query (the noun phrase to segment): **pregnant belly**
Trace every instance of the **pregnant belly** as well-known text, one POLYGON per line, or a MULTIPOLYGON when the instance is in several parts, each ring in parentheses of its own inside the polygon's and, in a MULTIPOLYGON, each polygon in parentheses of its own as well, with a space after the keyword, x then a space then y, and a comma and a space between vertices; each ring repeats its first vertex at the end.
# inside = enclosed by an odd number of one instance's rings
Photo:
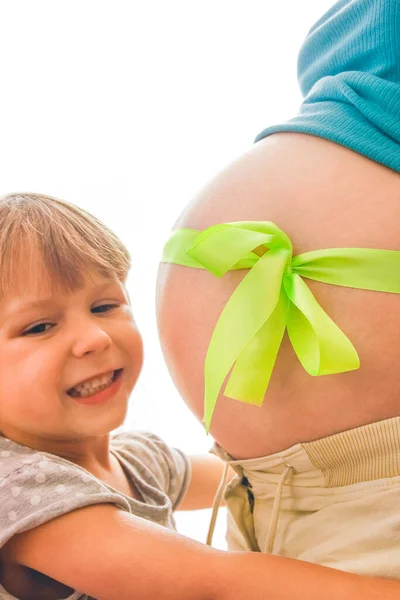
MULTIPOLYGON (((269 136, 228 167, 199 192, 174 227, 203 229, 217 223, 244 220, 267 220, 275 223, 288 234, 294 244, 294 254, 317 249, 340 247, 361 247, 400 250, 400 175, 341 146, 319 138, 302 134, 283 133, 269 136)), ((400 343, 400 296, 333 286, 311 281, 306 281, 318 302, 355 345, 361 361, 360 370, 344 374, 312 377, 305 372, 286 337, 283 341, 262 408, 235 401, 220 394, 210 430, 215 440, 236 458, 256 457, 280 451, 302 441, 310 441, 341 431, 400 414, 400 343)), ((221 280, 204 271, 168 264, 161 264, 158 285, 158 319, 161 342, 168 366, 181 395, 198 418, 203 417, 204 362, 210 337, 221 312, 230 296, 247 271, 228 272, 221 280)))

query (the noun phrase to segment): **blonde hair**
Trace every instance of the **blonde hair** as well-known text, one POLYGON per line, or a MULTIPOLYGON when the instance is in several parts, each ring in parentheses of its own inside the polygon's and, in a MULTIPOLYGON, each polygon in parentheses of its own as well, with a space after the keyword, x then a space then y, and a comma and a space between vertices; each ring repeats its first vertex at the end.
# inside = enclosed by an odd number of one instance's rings
POLYGON ((98 219, 84 210, 70 203, 45 195, 30 193, 17 193, 0 197, 0 298, 12 291, 16 273, 26 266, 33 257, 39 258, 46 273, 54 282, 67 292, 82 287, 88 271, 93 271, 105 276, 115 277, 122 282, 126 280, 131 264, 129 252, 116 235, 98 219))

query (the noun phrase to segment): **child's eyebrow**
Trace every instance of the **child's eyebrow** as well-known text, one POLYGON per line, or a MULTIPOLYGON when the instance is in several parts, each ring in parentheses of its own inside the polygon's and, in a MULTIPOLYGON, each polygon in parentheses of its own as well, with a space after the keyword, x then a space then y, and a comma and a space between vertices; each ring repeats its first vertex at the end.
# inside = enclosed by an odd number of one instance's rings
POLYGON ((54 298, 49 298, 45 299, 33 301, 32 301, 24 303, 21 303, 14 309, 20 311, 24 311, 36 308, 40 308, 54 303, 54 298))
POLYGON ((21 315, 35 309, 45 308, 50 306, 54 306, 55 300, 50 297, 39 300, 15 303, 8 310, 0 311, 0 323, 4 323, 6 321, 21 315))
MULTIPOLYGON (((0 311, 0 324, 10 319, 36 309, 52 307, 57 303, 57 299, 53 296, 49 296, 40 299, 23 301, 12 303, 12 305, 8 310, 0 311)), ((111 281, 97 285, 91 290, 96 294, 101 294, 109 290, 113 289, 113 291, 118 287, 115 282, 111 281)))

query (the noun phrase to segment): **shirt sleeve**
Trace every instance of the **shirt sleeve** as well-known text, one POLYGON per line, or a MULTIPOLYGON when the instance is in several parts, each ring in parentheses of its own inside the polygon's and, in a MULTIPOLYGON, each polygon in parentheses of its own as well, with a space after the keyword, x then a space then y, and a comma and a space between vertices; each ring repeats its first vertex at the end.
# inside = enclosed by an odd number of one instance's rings
POLYGON ((167 444, 158 436, 152 433, 142 432, 127 432, 116 435, 118 436, 114 440, 123 445, 125 452, 132 452, 132 458, 136 463, 140 462, 140 468, 142 476, 152 485, 156 487, 167 495, 171 502, 173 511, 177 508, 183 497, 189 484, 191 475, 191 467, 189 459, 181 450, 171 447, 167 444))
POLYGON ((105 503, 111 503, 126 511, 131 512, 129 504, 124 497, 112 492, 104 483, 80 467, 61 458, 40 452, 29 451, 25 453, 18 451, 5 451, 1 453, 2 467, 0 471, 0 548, 13 536, 41 525, 57 517, 77 509, 91 505, 105 503))

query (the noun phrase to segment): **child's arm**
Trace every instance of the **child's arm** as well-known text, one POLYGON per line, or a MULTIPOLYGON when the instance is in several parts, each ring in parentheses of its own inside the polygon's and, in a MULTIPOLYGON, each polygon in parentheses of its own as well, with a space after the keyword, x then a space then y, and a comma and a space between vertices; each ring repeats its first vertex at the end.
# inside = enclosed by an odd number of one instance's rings
MULTIPOLYGON (((181 502, 180 502, 176 510, 194 510, 207 508, 211 507, 223 474, 225 463, 220 459, 213 455, 200 455, 198 456, 189 456, 191 467, 191 477, 190 482, 181 502)), ((230 467, 227 474, 226 483, 236 474, 230 467)), ((225 504, 221 501, 221 505, 225 504)))
POLYGON ((227 553, 225 565, 221 582, 223 589, 222 595, 217 597, 226 600, 235 600, 239 598, 257 600, 398 600, 400 596, 400 581, 371 577, 360 576, 298 560, 282 557, 259 553, 227 553))
POLYGON ((257 553, 226 553, 208 547, 155 524, 122 511, 111 505, 96 505, 77 510, 15 537, 5 547, 7 559, 37 570, 71 587, 100 600, 131 600, 136 597, 145 600, 288 600, 353 600, 358 597, 367 600, 397 600, 400 596, 400 582, 376 578, 362 577, 291 559, 257 553))

